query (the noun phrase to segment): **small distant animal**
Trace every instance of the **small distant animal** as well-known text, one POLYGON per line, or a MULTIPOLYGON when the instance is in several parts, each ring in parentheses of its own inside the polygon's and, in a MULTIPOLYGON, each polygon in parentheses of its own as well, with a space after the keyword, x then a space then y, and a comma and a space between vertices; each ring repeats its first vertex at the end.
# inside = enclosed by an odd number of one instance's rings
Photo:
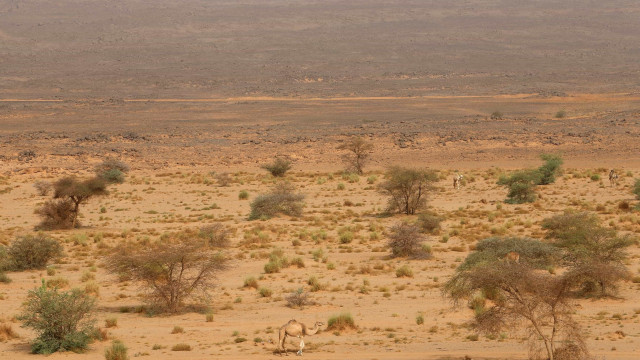
POLYGON ((618 179, 618 175, 614 169, 611 169, 609 173, 609 177, 610 185, 612 186, 616 186, 617 184, 618 179))
POLYGON ((297 322, 294 318, 280 328, 279 335, 278 352, 279 350, 281 355, 283 351, 286 354, 285 341, 287 336, 297 337, 301 339, 299 352, 295 353, 299 356, 302 356, 302 351, 304 347, 304 342, 303 340, 304 336, 308 336, 316 334, 320 328, 324 323, 320 322, 316 322, 312 328, 307 327, 304 323, 297 322))
POLYGON ((461 187, 462 183, 463 175, 459 174, 455 174, 453 178, 453 185, 454 189, 458 189, 461 187))
POLYGON ((520 254, 518 252, 512 251, 505 255, 504 260, 513 262, 518 263, 519 263, 520 254))

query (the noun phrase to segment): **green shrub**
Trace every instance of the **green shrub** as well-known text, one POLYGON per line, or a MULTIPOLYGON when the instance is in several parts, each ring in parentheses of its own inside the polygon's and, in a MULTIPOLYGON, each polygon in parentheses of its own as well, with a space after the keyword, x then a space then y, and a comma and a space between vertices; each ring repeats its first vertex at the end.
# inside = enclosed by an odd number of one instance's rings
POLYGON ((297 258, 293 258, 290 263, 291 266, 295 266, 299 268, 304 268, 305 266, 304 260, 300 257, 295 257, 297 258))
POLYGON ((280 213, 291 216, 296 217, 302 214, 304 195, 295 192, 295 188, 291 184, 284 182, 279 182, 270 193, 260 195, 251 202, 251 212, 249 216, 249 220, 264 219, 270 218, 280 213))
POLYGON ((129 170, 129 166, 123 162, 113 158, 107 158, 100 164, 95 167, 95 172, 97 177, 100 178, 109 183, 124 183, 124 173, 127 173, 129 170))
POLYGON ((50 260, 61 256, 63 250, 62 246, 58 241, 47 236, 41 233, 34 235, 26 235, 18 237, 11 245, 8 249, 7 253, 10 259, 10 268, 14 270, 37 269, 41 269, 45 267, 50 260))
POLYGON ((264 265, 264 272, 268 274, 274 273, 278 273, 280 270, 281 269, 280 264, 276 263, 278 262, 269 261, 268 263, 264 265))
POLYGON ((399 277, 413 277, 413 272, 411 268, 407 265, 404 265, 396 269, 396 276, 399 277))
POLYGON ((241 191, 240 191, 238 196, 239 200, 245 200, 249 198, 249 194, 248 191, 244 190, 243 190, 241 191))
POLYGON ((276 158, 273 163, 263 165, 262 168, 270 172, 272 176, 279 177, 283 177, 287 171, 291 168, 291 162, 282 158, 276 158))
POLYGON ((345 244, 351 243, 354 237, 354 236, 353 232, 349 231, 344 231, 339 235, 340 237, 340 243, 345 244))
POLYGON ((29 291, 27 299, 23 305, 24 310, 18 318, 23 321, 23 326, 33 329, 38 337, 32 342, 32 353, 49 354, 58 351, 79 351, 86 350, 91 339, 90 337, 95 321, 91 315, 95 307, 95 299, 77 288, 66 292, 60 292, 56 289, 47 289, 43 282, 42 286, 34 290, 29 291))
POLYGON ((541 175, 538 170, 521 170, 513 173, 509 176, 501 176, 497 184, 507 186, 509 189, 506 202, 509 203, 520 203, 533 202, 536 198, 536 194, 535 190, 536 186, 540 181, 541 175))
POLYGON ((424 323, 424 318, 423 314, 418 314, 416 317, 416 324, 419 325, 425 324, 424 323))
POLYGON ((271 297, 272 293, 273 293, 271 289, 265 287, 261 287, 258 291, 260 296, 263 297, 271 297))
POLYGON ((269 259, 269 263, 265 264, 264 269, 265 273, 276 273, 280 271, 280 269, 288 267, 290 263, 288 259, 284 254, 283 249, 276 249, 271 252, 269 259))
POLYGON ((117 169, 111 169, 106 171, 101 174, 100 175, 101 178, 110 183, 122 183, 126 180, 123 172, 117 169))
POLYGON ((479 240, 474 252, 470 253, 465 260, 459 267, 459 271, 465 271, 481 264, 489 264, 503 260, 510 252, 515 252, 519 254, 519 262, 538 269, 544 269, 554 265, 560 259, 560 254, 557 248, 550 244, 542 242, 538 240, 528 238, 510 237, 501 238, 495 237, 479 240))
POLYGON ((556 177, 560 172, 560 168, 563 162, 562 158, 558 155, 552 154, 542 154, 540 158, 546 162, 538 168, 538 171, 540 176, 537 185, 547 185, 555 182, 556 177))
POLYGON ((636 179, 633 188, 632 193, 635 194, 637 199, 640 199, 640 179, 636 179))
POLYGON ((355 323, 351 314, 347 312, 345 312, 338 315, 331 316, 327 323, 327 330, 335 330, 339 331, 349 329, 357 329, 355 323))
POLYGON ((565 118, 566 116, 566 111, 562 110, 560 110, 556 112, 555 117, 555 118, 562 119, 560 118, 565 118))
POLYGON ((129 358, 127 354, 128 349, 122 342, 118 340, 114 340, 111 345, 111 347, 105 349, 105 360, 128 360, 129 358))

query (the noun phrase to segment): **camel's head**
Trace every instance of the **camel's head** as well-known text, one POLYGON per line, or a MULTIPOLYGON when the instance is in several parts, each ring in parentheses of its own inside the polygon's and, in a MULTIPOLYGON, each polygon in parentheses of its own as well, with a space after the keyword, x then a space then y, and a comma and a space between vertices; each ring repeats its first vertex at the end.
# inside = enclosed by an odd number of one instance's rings
POLYGON ((318 327, 320 327, 324 325, 324 323, 322 322, 317 322, 314 324, 318 327))

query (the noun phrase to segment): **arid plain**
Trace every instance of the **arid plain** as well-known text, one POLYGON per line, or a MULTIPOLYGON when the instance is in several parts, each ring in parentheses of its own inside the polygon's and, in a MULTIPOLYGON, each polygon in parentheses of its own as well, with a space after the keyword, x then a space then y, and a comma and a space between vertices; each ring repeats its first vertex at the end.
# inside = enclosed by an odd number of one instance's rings
MULTIPOLYGON (((305 339, 305 357, 316 359, 527 359, 525 335, 514 330, 499 338, 480 336, 469 326, 474 312, 465 306, 455 309, 442 295, 442 287, 479 240, 493 236, 527 236, 544 240, 541 220, 569 209, 594 212, 606 227, 637 237, 640 221, 631 189, 640 172, 640 93, 637 67, 640 5, 633 1, 557 2, 444 1, 422 2, 205 1, 109 2, 64 0, 55 2, 9 1, 0 3, 0 135, 0 243, 7 246, 19 235, 32 233, 40 218, 33 211, 47 200, 32 186, 37 180, 54 181, 66 175, 91 176, 94 166, 110 156, 131 166, 124 183, 110 187, 110 195, 94 198, 81 207, 81 228, 46 232, 64 245, 65 256, 55 264, 54 276, 41 269, 7 273, 12 283, 0 283, 0 322, 10 324, 20 337, 0 342, 0 356, 15 359, 31 358, 29 344, 34 334, 15 319, 27 294, 44 279, 67 278, 66 289, 98 284, 97 326, 105 329, 105 320, 117 317, 117 326, 107 328, 108 340, 93 342, 86 353, 54 353, 52 359, 104 359, 104 350, 117 338, 129 348, 129 357, 204 359, 274 359, 279 327, 292 318, 309 324, 346 311, 352 314, 358 330, 320 332, 305 339), (104 268, 105 257, 124 243, 151 243, 166 234, 218 223, 230 229, 229 269, 220 273, 209 307, 175 315, 138 313, 134 310, 144 304, 139 283, 120 280, 104 268), (428 209, 444 218, 439 231, 426 237, 434 256, 430 259, 389 258, 388 237, 391 226, 417 216, 383 215, 388 199, 377 190, 391 164, 436 169, 440 178, 428 196, 428 209), (302 217, 279 216, 269 220, 248 220, 252 200, 269 190, 275 179, 260 167, 279 156, 294 164, 286 177, 306 198, 302 217), (507 188, 495 184, 502 173, 541 165, 540 153, 562 154, 564 174, 553 184, 539 187, 540 198, 531 204, 504 204, 507 188), (343 176, 340 144, 357 135, 375 144, 363 176, 343 176), (282 249, 288 258, 301 258, 305 267, 292 266, 269 275, 263 270, 273 249, 282 249), (285 297, 302 287, 315 303, 298 310, 287 307, 285 297), (455 173, 465 174, 465 186, 455 191, 450 183, 455 173), (617 186, 610 186, 606 177, 612 167, 621 175, 617 186), (252 276, 271 296, 242 284, 252 276), (407 264, 414 277, 396 277, 396 269, 407 264), (189 344, 192 351, 170 351, 179 343, 189 344), (229 184, 220 184, 218 174, 229 173, 229 184), (351 232, 353 241, 342 243, 341 233, 351 232), (20 156, 26 149, 35 152, 35 157, 20 156), (320 285, 312 288, 308 278, 315 277, 320 285), (185 331, 171 334, 177 325, 185 331)), ((576 317, 592 354, 599 359, 635 359, 640 351, 639 288, 635 281, 622 282, 617 298, 577 299, 576 317)), ((631 244, 625 264, 635 279, 640 271, 640 248, 631 244)))

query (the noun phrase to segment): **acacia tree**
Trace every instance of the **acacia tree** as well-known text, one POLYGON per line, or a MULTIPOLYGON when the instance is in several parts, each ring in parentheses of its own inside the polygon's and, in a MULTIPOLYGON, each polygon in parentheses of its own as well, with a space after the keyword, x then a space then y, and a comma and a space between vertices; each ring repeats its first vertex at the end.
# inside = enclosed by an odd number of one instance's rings
POLYGON ((437 180, 437 175, 433 170, 404 168, 396 166, 389 168, 385 176, 386 181, 380 185, 379 191, 384 194, 390 196, 389 203, 389 210, 396 211, 409 215, 415 214, 415 211, 426 204, 427 193, 433 188, 432 184, 437 180))
POLYGON ((358 174, 362 174, 364 166, 368 160, 374 147, 372 143, 359 136, 351 138, 344 143, 338 146, 338 150, 345 150, 349 152, 342 157, 347 166, 348 170, 356 172, 358 174))
POLYGON ((146 247, 125 246, 121 248, 107 259, 107 266, 110 271, 119 275, 122 280, 128 279, 141 282, 148 295, 147 299, 152 304, 171 312, 178 312, 182 307, 187 299, 199 292, 206 300, 209 296, 208 290, 214 286, 215 274, 226 268, 226 258, 220 253, 215 251, 203 241, 179 238, 162 240, 146 247))
POLYGON ((54 185, 54 199, 59 199, 66 200, 72 203, 71 214, 71 228, 75 227, 77 223, 77 219, 80 205, 86 202, 91 198, 95 196, 99 196, 108 194, 106 187, 107 183, 102 178, 92 178, 84 180, 80 180, 72 176, 68 176, 57 181, 54 185))
POLYGON ((587 350, 580 333, 580 329, 572 315, 575 310, 573 303, 573 291, 578 281, 570 271, 557 275, 537 270, 553 263, 554 247, 529 239, 520 245, 521 254, 519 262, 504 260, 502 253, 510 249, 516 250, 513 245, 521 242, 511 239, 490 239, 480 243, 476 251, 469 255, 456 271, 455 275, 445 284, 442 292, 458 306, 463 300, 481 299, 482 305, 476 308, 474 325, 479 332, 496 334, 505 329, 513 329, 526 328, 531 345, 531 358, 539 358, 536 345, 542 343, 544 358, 552 360, 559 358, 560 353, 571 351, 577 354, 579 359, 587 355, 587 350))
POLYGON ((543 220, 542 227, 548 230, 547 238, 553 241, 553 244, 564 251, 564 265, 570 267, 573 275, 576 279, 581 279, 584 294, 605 296, 615 292, 617 283, 630 275, 623 262, 628 257, 626 249, 632 242, 628 236, 618 236, 615 230, 601 226, 596 215, 585 212, 567 212, 543 220))

